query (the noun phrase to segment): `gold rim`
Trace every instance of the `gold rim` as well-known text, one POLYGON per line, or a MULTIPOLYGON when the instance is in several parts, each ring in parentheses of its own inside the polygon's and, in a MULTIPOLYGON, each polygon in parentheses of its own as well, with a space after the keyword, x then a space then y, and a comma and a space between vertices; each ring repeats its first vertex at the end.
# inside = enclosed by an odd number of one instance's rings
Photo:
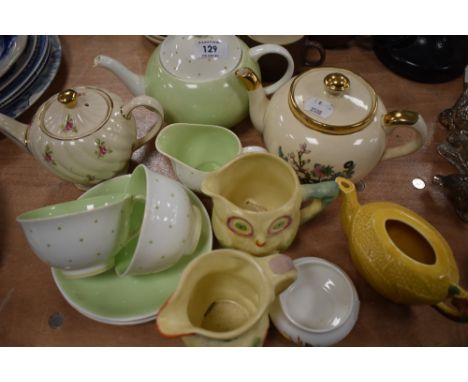
POLYGON ((113 102, 110 96, 105 92, 100 89, 93 87, 86 87, 86 89, 91 89, 97 92, 102 95, 107 105, 107 112, 105 118, 99 123, 95 129, 89 131, 84 134, 71 137, 65 137, 57 135, 47 130, 44 124, 44 116, 46 112, 51 105, 57 98, 53 97, 47 101, 42 110, 39 117, 39 126, 43 133, 52 138, 62 141, 66 141, 79 139, 84 138, 93 134, 100 129, 106 124, 110 117, 113 109, 113 102))
POLYGON ((294 116, 303 124, 309 128, 328 134, 335 135, 341 135, 350 134, 361 130, 367 126, 374 116, 377 108, 377 96, 371 85, 363 78, 350 70, 333 67, 325 67, 320 69, 326 69, 332 72, 340 72, 344 71, 352 73, 357 77, 362 80, 369 90, 372 98, 372 105, 368 114, 360 121, 353 124, 345 125, 333 125, 324 123, 317 120, 304 113, 294 98, 294 94, 296 86, 299 80, 309 72, 306 72, 295 78, 291 84, 288 97, 288 101, 289 107, 294 116))

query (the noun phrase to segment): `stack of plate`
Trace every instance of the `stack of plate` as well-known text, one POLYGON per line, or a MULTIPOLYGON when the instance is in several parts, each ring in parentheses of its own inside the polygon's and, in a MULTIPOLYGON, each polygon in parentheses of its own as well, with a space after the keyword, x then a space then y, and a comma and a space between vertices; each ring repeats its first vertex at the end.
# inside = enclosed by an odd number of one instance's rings
POLYGON ((17 117, 26 110, 41 96, 48 87, 57 73, 61 59, 61 48, 58 36, 0 36, 0 113, 5 114, 13 118, 17 117))

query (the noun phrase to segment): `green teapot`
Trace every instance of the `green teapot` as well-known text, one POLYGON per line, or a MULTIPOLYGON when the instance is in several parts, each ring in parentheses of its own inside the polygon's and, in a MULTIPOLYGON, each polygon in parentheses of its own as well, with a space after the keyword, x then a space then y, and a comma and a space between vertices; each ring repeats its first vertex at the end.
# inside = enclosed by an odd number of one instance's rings
POLYGON ((168 36, 152 54, 147 65, 145 76, 133 73, 115 59, 101 55, 95 58, 95 65, 111 70, 115 75, 123 81, 133 94, 138 95, 148 94, 157 99, 163 106, 168 123, 183 122, 187 123, 210 124, 231 127, 239 123, 248 115, 249 101, 248 92, 235 74, 237 68, 248 67, 260 76, 258 61, 260 57, 269 54, 278 54, 284 57, 288 63, 286 71, 278 81, 265 88, 266 94, 272 94, 292 77, 294 66, 292 57, 285 48, 274 44, 264 44, 250 48, 235 36, 168 36))

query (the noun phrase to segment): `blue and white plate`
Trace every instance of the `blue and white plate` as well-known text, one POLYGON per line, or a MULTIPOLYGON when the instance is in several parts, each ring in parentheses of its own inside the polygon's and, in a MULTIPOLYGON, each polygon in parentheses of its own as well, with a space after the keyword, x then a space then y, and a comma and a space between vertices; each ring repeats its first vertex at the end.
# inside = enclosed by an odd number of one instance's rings
POLYGON ((13 100, 4 106, 0 106, 0 113, 7 115, 13 118, 16 118, 29 108, 46 90, 50 85, 57 73, 60 65, 62 53, 60 42, 58 36, 49 36, 50 52, 45 65, 42 71, 32 84, 27 88, 26 88, 13 100))
POLYGON ((38 40, 38 36, 33 36, 28 36, 28 41, 27 45, 25 49, 21 55, 17 60, 10 68, 0 79, 0 92, 14 80, 16 79, 19 74, 23 72, 26 66, 30 61, 35 54, 38 40))
POLYGON ((18 75, 16 79, 2 90, 0 92, 0 107, 3 107, 27 87, 31 84, 40 73, 46 63, 49 51, 49 40, 48 36, 39 36, 38 46, 35 54, 26 66, 22 72, 18 75))
POLYGON ((26 46, 27 42, 27 36, 0 36, 0 77, 8 71, 8 70, 15 62, 24 50, 26 46))

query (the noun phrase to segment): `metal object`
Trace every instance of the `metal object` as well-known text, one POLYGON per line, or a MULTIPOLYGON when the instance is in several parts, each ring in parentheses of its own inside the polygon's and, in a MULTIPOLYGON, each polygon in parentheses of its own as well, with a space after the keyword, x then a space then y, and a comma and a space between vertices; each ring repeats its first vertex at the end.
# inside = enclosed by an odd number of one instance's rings
POLYGON ((462 174, 468 174, 468 131, 462 130, 454 130, 449 136, 446 143, 438 144, 437 149, 438 153, 453 165, 462 174))
MULTIPOLYGON (((450 108, 445 110, 439 114, 439 122, 451 131, 454 130, 468 130, 468 88, 466 88, 460 97, 456 102, 454 106, 450 108)), ((465 87, 467 86, 465 82, 465 87)))
POLYGON ((434 183, 444 188, 447 192, 450 200, 455 208, 456 212, 459 217, 463 222, 468 223, 468 174, 454 174, 446 176, 438 175, 433 177, 433 183, 434 183))

